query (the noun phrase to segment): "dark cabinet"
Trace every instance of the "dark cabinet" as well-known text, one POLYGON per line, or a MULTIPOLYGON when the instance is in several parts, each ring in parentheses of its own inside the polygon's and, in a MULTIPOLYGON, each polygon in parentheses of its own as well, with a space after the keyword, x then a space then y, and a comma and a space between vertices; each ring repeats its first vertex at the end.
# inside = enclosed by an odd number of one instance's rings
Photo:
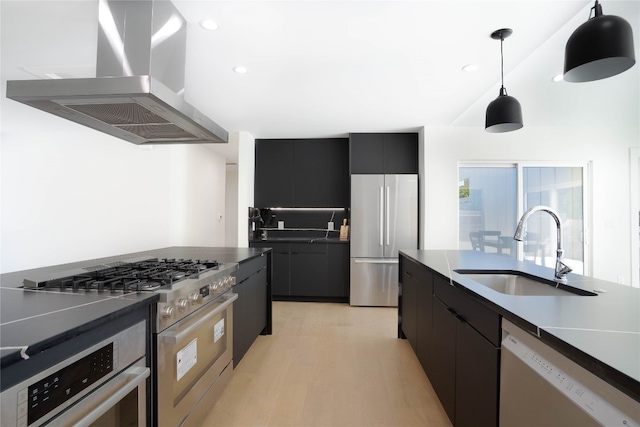
POLYGON ((272 248, 273 265, 272 270, 273 281, 272 286, 272 295, 276 299, 311 301, 317 300, 321 301, 328 300, 347 301, 349 294, 349 245, 340 243, 287 243, 251 242, 250 247, 272 248))
POLYGON ((399 302, 402 330, 402 332, 416 353, 416 355, 418 350, 417 341, 417 332, 418 326, 417 322, 418 302, 418 288, 420 285, 418 282, 418 264, 404 257, 400 259, 401 283, 401 305, 399 302))
POLYGON ((283 140, 261 139, 256 141, 254 204, 259 207, 342 207, 349 206, 349 189, 348 140, 344 138, 332 139, 287 139, 283 140))
POLYGON ((449 308, 438 299, 436 297, 433 301, 433 344, 436 349, 433 360, 433 369, 429 378, 435 391, 442 405, 453 424, 455 425, 455 399, 456 337, 456 318, 449 310, 449 308))
POLYGON ((441 403, 454 426, 458 427, 473 426, 497 426, 499 403, 499 375, 501 327, 499 315, 463 290, 452 285, 450 280, 422 265, 401 255, 400 266, 402 291, 399 306, 400 325, 399 336, 404 336, 409 340, 441 403))
POLYGON ((326 296, 327 278, 327 267, 326 244, 301 244, 291 243, 290 273, 291 286, 289 295, 303 297, 326 296))
POLYGON ((255 206, 264 207, 293 206, 293 140, 257 140, 255 148, 255 167, 254 200, 255 206))
POLYGON ((461 320, 456 323, 456 349, 455 388, 456 392, 455 413, 455 427, 476 426, 498 426, 499 384, 499 350, 476 331, 466 322, 461 320))
POLYGON ((350 174, 418 174, 418 133, 351 133, 350 138, 350 174))
POLYGON ((429 377, 432 372, 432 362, 433 356, 437 348, 433 343, 432 331, 433 329, 433 309, 432 305, 433 295, 433 274, 430 270, 423 266, 419 266, 418 272, 418 276, 416 318, 416 333, 417 349, 416 354, 423 368, 429 377))
POLYGON ((461 290, 451 285, 449 281, 440 276, 434 276, 433 321, 433 342, 436 350, 432 372, 432 384, 448 415, 455 427, 476 426, 490 426, 494 427, 498 425, 499 386, 499 368, 500 352, 499 348, 500 316, 461 290))
POLYGON ((233 342, 233 356, 235 366, 239 363, 259 334, 267 333, 269 310, 271 303, 271 296, 269 292, 267 256, 262 256, 241 264, 236 274, 236 284, 232 290, 239 296, 234 304, 233 329, 234 333, 233 342))
POLYGON ((349 244, 327 244, 327 277, 326 296, 337 298, 348 298, 350 292, 349 285, 350 276, 349 255, 349 244))
POLYGON ((272 248, 272 268, 271 272, 272 276, 272 293, 274 296, 279 295, 290 295, 290 247, 289 243, 251 242, 249 247, 264 248, 272 248))

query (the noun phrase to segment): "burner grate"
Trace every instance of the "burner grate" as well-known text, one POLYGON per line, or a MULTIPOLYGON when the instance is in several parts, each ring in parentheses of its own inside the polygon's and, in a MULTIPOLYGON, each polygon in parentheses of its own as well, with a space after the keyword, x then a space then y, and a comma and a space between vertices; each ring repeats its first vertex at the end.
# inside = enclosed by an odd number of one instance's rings
POLYGON ((200 273, 214 269, 218 269, 220 265, 217 261, 203 260, 165 259, 153 258, 129 263, 121 262, 100 266, 94 266, 86 269, 80 274, 72 274, 68 275, 58 274, 48 280, 35 281, 25 279, 25 287, 79 291, 117 292, 124 293, 133 292, 152 291, 163 287, 167 287, 186 279, 198 279, 200 273))

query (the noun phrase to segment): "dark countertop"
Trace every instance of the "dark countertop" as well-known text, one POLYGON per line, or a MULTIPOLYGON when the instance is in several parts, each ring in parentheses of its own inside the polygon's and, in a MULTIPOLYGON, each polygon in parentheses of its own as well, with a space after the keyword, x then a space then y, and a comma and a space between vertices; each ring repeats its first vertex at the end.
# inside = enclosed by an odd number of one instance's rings
POLYGON ((0 364, 3 368, 22 359, 20 355, 20 348, 26 348, 27 355, 36 353, 68 339, 85 330, 97 327, 132 311, 143 309, 157 300, 158 296, 150 293, 118 295, 107 293, 84 293, 26 290, 21 288, 23 279, 32 274, 47 274, 112 262, 118 260, 143 256, 163 258, 203 259, 214 260, 224 263, 242 263, 260 255, 269 250, 256 248, 171 247, 40 268, 7 273, 0 275, 0 351, 0 364))
POLYGON ((606 291, 594 296, 515 296, 499 293, 451 270, 461 269, 476 270, 501 270, 520 271, 553 281, 554 269, 502 256, 474 251, 416 250, 403 250, 401 253, 447 278, 452 279, 452 284, 466 291, 510 321, 535 335, 542 341, 618 388, 640 402, 640 289, 570 273, 567 285, 590 291, 597 289, 606 291))
POLYGON ((250 241, 250 243, 318 243, 341 244, 348 244, 350 240, 342 240, 338 238, 311 237, 310 237, 270 237, 266 239, 255 239, 250 241))

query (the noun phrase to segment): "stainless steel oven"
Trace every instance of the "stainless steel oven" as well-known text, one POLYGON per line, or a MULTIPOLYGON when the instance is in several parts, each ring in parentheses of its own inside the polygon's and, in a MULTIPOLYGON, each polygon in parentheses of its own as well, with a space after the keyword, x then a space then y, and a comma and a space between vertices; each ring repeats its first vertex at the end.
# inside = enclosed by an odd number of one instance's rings
POLYGON ((1 426, 39 426, 43 425, 58 426, 145 426, 147 422, 147 378, 151 375, 146 360, 146 322, 141 321, 112 336, 33 376, 3 391, 0 396, 1 406, 1 426))
POLYGON ((201 420, 206 416, 231 377, 233 370, 232 354, 233 348, 233 302, 238 298, 237 294, 228 291, 209 302, 195 312, 160 332, 157 337, 157 384, 158 426, 179 426, 200 425, 201 420))

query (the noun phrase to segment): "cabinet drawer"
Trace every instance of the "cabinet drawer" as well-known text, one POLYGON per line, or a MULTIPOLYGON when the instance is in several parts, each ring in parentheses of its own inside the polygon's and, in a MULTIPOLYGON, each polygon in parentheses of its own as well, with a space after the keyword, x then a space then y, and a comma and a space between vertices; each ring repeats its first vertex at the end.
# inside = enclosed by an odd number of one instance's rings
POLYGON ((290 251, 292 254, 297 253, 307 253, 312 254, 316 253, 321 254, 325 254, 327 251, 327 243, 290 243, 290 251))
POLYGON ((402 266, 401 268, 402 274, 399 280, 403 280, 406 278, 413 279, 417 280, 418 277, 419 265, 411 260, 403 256, 401 259, 402 266))
POLYGON ((260 256, 241 263, 238 270, 235 273, 237 283, 240 283, 257 272, 266 267, 267 255, 265 254, 264 256, 260 256))
POLYGON ((437 274, 434 278, 434 293, 437 297, 487 339, 496 346, 500 347, 501 335, 500 315, 473 298, 462 290, 451 285, 448 279, 443 278, 437 274))
POLYGON ((250 247, 261 248, 271 248, 274 253, 289 253, 289 243, 262 242, 250 242, 250 247))

